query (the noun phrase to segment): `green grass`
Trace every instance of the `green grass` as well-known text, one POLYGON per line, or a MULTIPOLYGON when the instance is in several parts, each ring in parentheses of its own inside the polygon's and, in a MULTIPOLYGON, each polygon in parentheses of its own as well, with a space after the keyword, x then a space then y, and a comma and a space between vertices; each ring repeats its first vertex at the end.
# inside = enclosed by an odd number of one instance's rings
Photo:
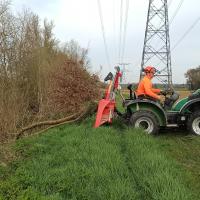
POLYGON ((172 142, 165 138, 148 136, 139 130, 129 129, 116 120, 112 127, 107 126, 96 129, 92 129, 92 120, 90 119, 79 125, 70 125, 52 129, 40 136, 31 137, 21 140, 14 146, 14 150, 18 156, 18 159, 13 161, 6 167, 0 167, 0 199, 53 199, 57 200, 64 199, 92 199, 96 200, 101 199, 127 199, 167 199, 181 200, 188 199, 198 199, 198 193, 193 186, 196 180, 192 179, 192 174, 187 170, 170 150, 174 144, 170 148, 167 144, 172 142))
POLYGON ((187 131, 179 130, 174 131, 162 132, 161 132, 159 136, 155 138, 160 145, 161 150, 163 149, 168 152, 169 155, 174 159, 190 173, 190 177, 192 184, 193 189, 198 193, 198 196, 200 196, 200 189, 199 191, 200 185, 200 155, 200 137, 189 134, 187 131))

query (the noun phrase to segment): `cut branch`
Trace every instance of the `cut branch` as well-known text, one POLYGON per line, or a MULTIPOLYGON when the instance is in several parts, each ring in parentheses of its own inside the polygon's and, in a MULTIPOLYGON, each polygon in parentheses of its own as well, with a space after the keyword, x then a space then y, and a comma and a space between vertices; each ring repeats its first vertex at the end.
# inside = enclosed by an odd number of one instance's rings
POLYGON ((73 114, 75 115, 68 116, 64 118, 56 120, 46 121, 33 124, 23 128, 21 131, 16 134, 16 140, 22 137, 24 132, 30 130, 34 129, 34 128, 42 126, 51 125, 51 126, 36 133, 34 133, 34 135, 45 131, 51 128, 53 128, 64 124, 68 124, 82 121, 82 120, 91 115, 96 111, 97 106, 96 102, 91 102, 88 107, 83 111, 79 113, 73 114))

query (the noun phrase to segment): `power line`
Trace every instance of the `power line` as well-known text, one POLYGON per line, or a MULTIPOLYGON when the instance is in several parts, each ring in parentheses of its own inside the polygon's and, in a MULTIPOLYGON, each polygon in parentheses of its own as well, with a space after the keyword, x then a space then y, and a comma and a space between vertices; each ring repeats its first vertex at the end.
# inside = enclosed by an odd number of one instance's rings
POLYGON ((170 0, 168 4, 168 8, 171 6, 172 0, 170 0))
MULTIPOLYGON (((180 0, 179 4, 174 13, 169 21, 169 27, 178 13, 184 1, 185 0, 180 0)), ((168 3, 168 8, 169 8, 172 2, 172 0, 168 3)), ((162 22, 162 20, 159 25, 160 26, 162 22)), ((156 46, 158 46, 159 42, 158 42, 156 46)))
POLYGON ((171 25, 171 24, 179 11, 184 1, 185 0, 180 0, 179 4, 174 13, 169 22, 169 25, 171 25))
POLYGON ((190 29, 187 29, 185 33, 183 35, 176 43, 173 47, 171 51, 173 51, 184 39, 190 32, 198 23, 200 21, 200 17, 198 17, 194 22, 189 28, 190 29))
MULTIPOLYGON (((185 0, 180 0, 179 4, 174 13, 169 21, 169 27, 178 13, 184 1, 185 0)), ((172 2, 172 0, 168 3, 168 8, 169 8, 172 2)), ((160 22, 159 26, 160 26, 162 22, 160 22)), ((156 46, 158 46, 159 42, 158 42, 156 46)))
MULTIPOLYGON (((176 9, 169 22, 169 26, 170 26, 176 16, 180 9, 184 1, 185 0, 180 0, 180 1, 177 8, 176 9)), ((168 8, 171 4, 172 2, 172 0, 168 3, 168 8)), ((158 47, 158 44, 161 42, 159 42, 155 45, 158 47)), ((162 62, 160 62, 156 65, 158 65, 162 62)), ((160 26, 162 22, 161 22, 159 26, 160 26)))
MULTIPOLYGON (((193 28, 197 25, 200 20, 200 17, 198 17, 194 22, 189 28, 190 29, 187 29, 185 33, 183 35, 176 43, 171 50, 171 52, 181 43, 190 32, 190 30, 191 32, 193 28)), ((160 62, 156 65, 158 65, 162 62, 160 62)))
POLYGON ((124 29, 123 38, 122 47, 122 51, 121 60, 123 63, 125 48, 126 43, 126 39, 127 25, 128 18, 129 4, 129 0, 126 0, 126 10, 125 14, 124 29))
POLYGON ((113 0, 113 28, 114 42, 114 56, 116 60, 117 58, 117 54, 118 52, 117 49, 118 51, 117 46, 116 40, 117 42, 116 35, 116 27, 115 14, 115 10, 116 6, 115 1, 117 0, 113 0))
POLYGON ((121 50, 122 36, 122 30, 123 16, 123 0, 121 0, 120 9, 120 20, 119 35, 119 63, 121 60, 120 61, 121 58, 121 50))
POLYGON ((100 0, 97 0, 99 13, 101 23, 101 27, 102 33, 104 44, 106 57, 108 66, 110 67, 108 68, 111 68, 109 56, 108 51, 107 42, 106 44, 105 30, 103 22, 103 18, 101 6, 100 0))

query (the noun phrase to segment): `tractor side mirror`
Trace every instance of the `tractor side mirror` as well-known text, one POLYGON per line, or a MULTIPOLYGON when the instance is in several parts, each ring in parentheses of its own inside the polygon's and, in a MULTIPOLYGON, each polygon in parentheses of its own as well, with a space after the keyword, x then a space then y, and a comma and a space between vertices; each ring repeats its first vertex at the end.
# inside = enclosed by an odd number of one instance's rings
POLYGON ((132 90, 132 84, 129 84, 127 87, 128 90, 132 90))

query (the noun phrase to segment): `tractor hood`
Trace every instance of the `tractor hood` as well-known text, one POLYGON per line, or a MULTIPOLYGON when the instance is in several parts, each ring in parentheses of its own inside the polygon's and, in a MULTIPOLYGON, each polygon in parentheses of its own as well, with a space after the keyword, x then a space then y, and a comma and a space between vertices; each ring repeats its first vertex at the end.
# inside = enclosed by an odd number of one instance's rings
POLYGON ((188 110, 191 106, 195 104, 195 105, 199 105, 200 107, 200 89, 197 90, 187 97, 180 100, 174 105, 172 109, 173 111, 177 111, 183 113, 183 112, 187 112, 190 110, 188 110))

